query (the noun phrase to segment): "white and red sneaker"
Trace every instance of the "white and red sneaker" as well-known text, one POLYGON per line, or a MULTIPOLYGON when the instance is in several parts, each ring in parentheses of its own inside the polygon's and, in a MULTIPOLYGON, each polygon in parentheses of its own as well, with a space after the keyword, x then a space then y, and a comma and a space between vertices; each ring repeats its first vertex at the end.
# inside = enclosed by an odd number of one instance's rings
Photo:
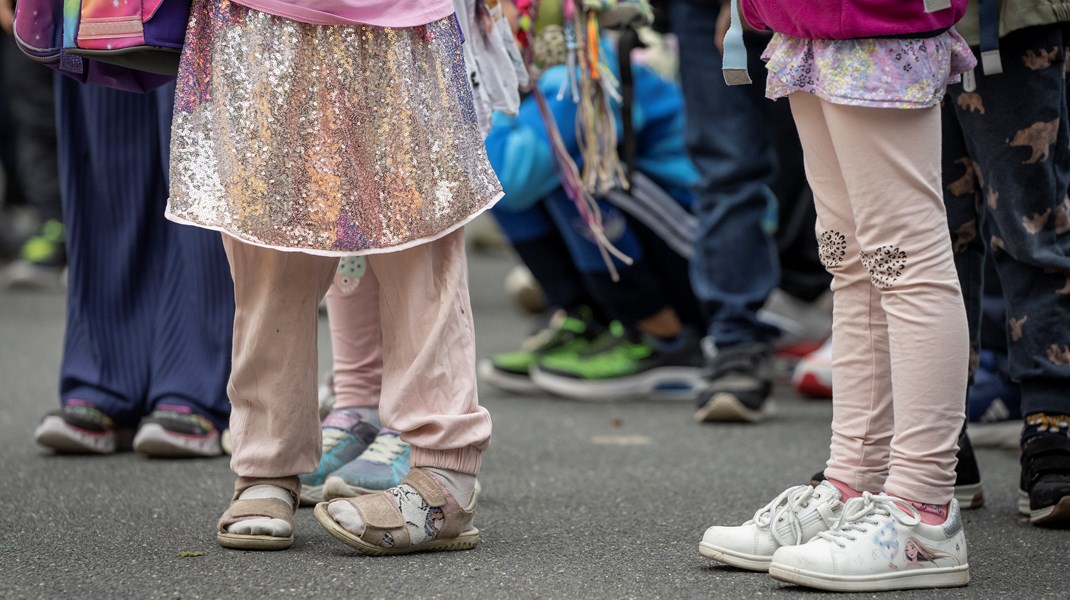
POLYGON ((803 358, 795 368, 792 378, 792 384, 797 393, 807 398, 822 399, 832 399, 832 345, 830 337, 823 345, 803 358))

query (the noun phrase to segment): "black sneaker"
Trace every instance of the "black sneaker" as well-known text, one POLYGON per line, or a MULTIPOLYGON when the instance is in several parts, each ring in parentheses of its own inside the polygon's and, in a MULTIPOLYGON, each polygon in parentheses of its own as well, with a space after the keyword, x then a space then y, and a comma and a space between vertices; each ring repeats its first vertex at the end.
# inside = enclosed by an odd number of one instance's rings
POLYGON ((973 509, 982 507, 985 503, 980 471, 967 430, 963 428, 958 441, 959 449, 957 456, 955 491, 955 498, 959 503, 961 509, 973 509))
MULTIPOLYGON (((974 509, 982 507, 984 503, 984 497, 979 468, 968 436, 965 429, 960 434, 959 443, 958 462, 956 468, 956 478, 954 496, 958 502, 961 509, 974 509)), ((826 479, 822 470, 811 476, 810 485, 816 486, 826 479)))
POLYGON ((748 343, 720 349, 710 363, 706 388, 698 398, 695 419, 701 422, 757 422, 765 419, 773 410, 772 402, 768 400, 773 386, 770 374, 770 349, 766 344, 748 343))
POLYGON ((1019 512, 1028 516, 1032 525, 1060 528, 1070 528, 1070 438, 1061 435, 1039 434, 1024 441, 1021 459, 1021 474, 1019 494, 1019 512))

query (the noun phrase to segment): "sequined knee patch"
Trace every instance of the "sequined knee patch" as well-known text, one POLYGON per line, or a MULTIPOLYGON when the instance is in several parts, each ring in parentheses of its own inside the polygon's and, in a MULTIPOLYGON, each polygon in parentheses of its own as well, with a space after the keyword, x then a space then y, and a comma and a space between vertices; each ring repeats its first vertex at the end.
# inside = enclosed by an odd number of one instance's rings
POLYGON ((842 261, 846 253, 846 238, 842 233, 830 230, 822 233, 818 238, 819 248, 819 258, 822 264, 826 268, 832 268, 838 266, 842 261))
POLYGON ((861 251, 860 256, 863 266, 870 274, 873 285, 879 288, 888 288, 901 276, 906 264, 907 254, 898 247, 889 245, 879 247, 871 252, 861 251))

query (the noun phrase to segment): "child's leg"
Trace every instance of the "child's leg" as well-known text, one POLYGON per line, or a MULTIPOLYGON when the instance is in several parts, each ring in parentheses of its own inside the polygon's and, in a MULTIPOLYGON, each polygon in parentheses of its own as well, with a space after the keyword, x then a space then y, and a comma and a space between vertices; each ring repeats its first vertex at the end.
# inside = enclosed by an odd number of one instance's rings
POLYGON ((475 476, 479 470, 482 451, 488 446, 491 432, 490 414, 478 404, 475 375, 474 332, 469 297, 463 231, 459 230, 440 239, 408 250, 369 257, 370 265, 380 282, 380 307, 383 337, 383 380, 380 412, 384 427, 399 431, 403 439, 411 444, 411 472, 402 485, 375 495, 333 501, 324 509, 317 507, 317 518, 337 539, 368 553, 401 553, 419 550, 455 550, 475 547, 479 534, 472 525, 477 494, 475 476), (422 524, 415 527, 402 526, 404 522, 422 524))
POLYGON ((224 245, 230 262, 235 292, 235 310, 232 371, 228 391, 232 403, 231 426, 233 449, 231 467, 238 476, 233 503, 220 521, 217 538, 223 546, 251 549, 286 548, 292 541, 292 515, 300 488, 297 475, 315 470, 320 457, 319 415, 316 398, 318 305, 334 275, 338 259, 257 247, 224 235, 224 245))
MULTIPOLYGON (((344 467, 361 456, 379 434, 381 425, 378 410, 382 376, 382 339, 380 326, 378 281, 367 265, 366 257, 350 257, 341 260, 334 281, 326 295, 333 356, 333 383, 336 402, 321 424, 322 436, 321 458, 315 471, 301 475, 301 504, 312 505, 331 497, 329 479, 341 473, 344 467)), ((338 496, 351 495, 343 484, 338 496)))
POLYGON ((330 287, 326 295, 333 356, 334 387, 337 399, 335 409, 378 407, 382 381, 382 337, 379 306, 379 283, 373 271, 368 268, 357 280, 356 287, 350 291, 342 290, 337 283, 330 287))
POLYGON ((543 290, 549 307, 573 310, 582 305, 594 305, 593 301, 585 287, 582 276, 575 266, 562 236, 557 230, 544 205, 541 201, 528 209, 513 211, 497 206, 492 209, 492 214, 520 259, 530 271, 543 290))
POLYGON ((380 284, 380 307, 383 336, 383 376, 380 412, 384 426, 401 432, 403 439, 412 444, 412 466, 417 467, 435 467, 473 475, 478 474, 482 451, 489 445, 491 429, 490 414, 478 404, 475 371, 475 340, 469 295, 463 231, 459 230, 438 240, 404 251, 371 256, 368 261, 380 284))
POLYGON ((892 398, 886 316, 859 256, 859 246, 854 234, 856 227, 840 161, 822 114, 821 101, 809 94, 796 94, 789 98, 804 149, 805 168, 813 191, 817 212, 817 233, 822 263, 833 276, 831 287, 834 293, 833 332, 833 371, 834 407, 830 456, 825 473, 830 480, 847 484, 853 490, 879 492, 884 488, 893 431, 892 398))
POLYGON ((228 390, 232 405, 231 425, 233 445, 231 467, 239 477, 273 478, 294 476, 314 469, 319 459, 319 421, 316 401, 318 304, 330 285, 337 263, 336 258, 314 256, 297 252, 284 252, 247 244, 229 236, 223 236, 235 286, 234 346, 232 370, 228 390))
MULTIPOLYGON (((619 320, 628 327, 638 328, 643 321, 673 307, 654 273, 655 265, 650 264, 634 228, 624 213, 604 200, 598 200, 608 239, 619 249, 634 260, 633 265, 625 265, 614 258, 620 281, 613 282, 607 266, 574 204, 563 192, 559 191, 549 196, 544 203, 568 249, 571 261, 582 275, 587 289, 612 318, 619 320)), ((686 263, 679 273, 686 278, 686 263)), ((673 336, 678 332, 671 332, 668 336, 673 336)))
POLYGON ((968 336, 964 307, 953 260, 941 190, 940 109, 888 110, 844 106, 821 102, 821 107, 851 201, 862 262, 881 296, 880 304, 887 316, 895 427, 885 491, 894 496, 938 505, 949 502, 953 494, 958 435, 963 423, 968 360, 968 336))

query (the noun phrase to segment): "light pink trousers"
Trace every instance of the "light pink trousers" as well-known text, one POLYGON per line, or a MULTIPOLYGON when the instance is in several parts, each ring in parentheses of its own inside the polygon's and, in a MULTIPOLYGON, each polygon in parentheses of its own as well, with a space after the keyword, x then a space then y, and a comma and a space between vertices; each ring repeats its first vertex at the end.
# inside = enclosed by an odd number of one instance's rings
POLYGON ((941 191, 941 124, 939 108, 902 110, 835 105, 801 92, 789 97, 803 146, 806 172, 815 196, 821 261, 833 276, 833 413, 831 451, 825 474, 861 491, 882 492, 911 500, 942 504, 953 498, 958 434, 963 424, 968 362, 968 337, 964 306, 955 270, 941 191))
MULTIPOLYGON (((355 346, 341 350, 356 359, 355 369, 379 365, 381 379, 368 371, 366 401, 378 396, 382 425, 398 431, 412 445, 411 464, 478 474, 481 454, 490 441, 491 421, 488 412, 477 403, 474 336, 462 229, 438 240, 404 251, 368 256, 368 270, 358 288, 359 297, 345 316, 356 320, 340 324, 349 331, 366 333, 368 339, 351 341, 355 346)), ((228 390, 231 401, 232 468, 238 476, 274 478, 309 472, 317 467, 321 451, 317 396, 317 307, 333 280, 339 259, 257 247, 223 236, 235 284, 236 305, 232 372, 228 390)))

